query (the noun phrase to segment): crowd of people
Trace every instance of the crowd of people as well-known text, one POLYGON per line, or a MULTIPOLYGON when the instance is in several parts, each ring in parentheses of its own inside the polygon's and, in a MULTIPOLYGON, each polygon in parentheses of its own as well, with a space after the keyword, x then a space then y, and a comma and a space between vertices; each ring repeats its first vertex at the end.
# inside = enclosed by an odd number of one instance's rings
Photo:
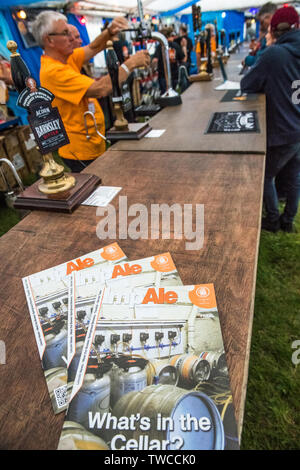
MULTIPOLYGON (((44 11, 37 16, 32 26, 32 32, 39 46, 43 49, 44 53, 41 58, 40 81, 43 87, 50 90, 55 96, 53 105, 58 107, 68 135, 70 143, 59 149, 60 156, 66 165, 74 172, 80 171, 105 152, 106 146, 105 140, 99 136, 105 134, 105 119, 98 99, 109 95, 112 90, 109 75, 96 79, 92 78, 86 69, 91 59, 97 54, 106 48, 108 39, 113 41, 115 51, 120 65, 119 70, 120 84, 127 80, 133 70, 139 67, 149 67, 152 59, 152 65, 157 67, 161 94, 165 92, 166 88, 162 55, 160 44, 152 56, 144 49, 130 56, 128 44, 122 36, 122 31, 128 29, 128 24, 125 18, 117 17, 109 24, 105 25, 102 32, 96 39, 86 46, 82 47, 82 42, 79 32, 75 26, 68 24, 66 17, 60 13, 52 11, 44 11), (97 125, 97 130, 93 121, 85 122, 83 116, 88 110, 94 114, 97 125), (86 125, 88 125, 89 139, 86 139, 86 125)), ((177 88, 179 66, 183 64, 189 72, 191 60, 192 41, 188 38, 186 29, 183 25, 178 36, 172 28, 166 28, 161 32, 168 38, 172 87, 177 88)))
MULTIPOLYGON (((68 135, 70 143, 59 149, 60 157, 73 172, 79 172, 106 151, 105 134, 105 119, 99 102, 100 98, 108 96, 112 90, 111 80, 108 74, 98 79, 92 78, 88 68, 91 59, 106 48, 108 40, 113 41, 119 64, 119 76, 120 84, 124 83, 136 68, 153 66, 157 69, 161 93, 166 92, 166 84, 161 44, 157 45, 152 57, 144 48, 133 55, 122 31, 128 29, 127 19, 117 17, 111 23, 107 23, 101 33, 94 41, 83 47, 79 32, 75 26, 68 24, 66 17, 60 13, 47 10, 37 16, 32 26, 32 32, 38 44, 44 52, 41 58, 40 80, 41 86, 51 91, 55 97, 53 105, 58 107, 68 135), (87 124, 82 117, 89 111, 93 112, 97 128, 92 120, 87 124), (85 137, 88 124, 89 140, 85 137)), ((279 8, 271 2, 267 2, 259 11, 257 18, 260 26, 259 37, 250 41, 250 52, 243 62, 244 67, 248 68, 241 81, 241 91, 247 93, 264 93, 266 97, 267 147, 264 189, 264 207, 266 215, 262 220, 262 229, 275 232, 281 229, 291 233, 294 229, 294 219, 298 209, 300 189, 300 102, 296 89, 300 87, 300 42, 299 15, 293 6, 279 8), (285 203, 283 213, 279 213, 279 198, 283 198, 285 203)), ((178 81, 178 72, 182 65, 190 73, 193 44, 187 33, 187 28, 183 25, 177 34, 173 28, 165 28, 161 31, 168 40, 172 87, 176 88, 178 81)), ((214 25, 207 24, 205 28, 211 29, 211 53, 216 54, 216 42, 214 25)), ((11 83, 11 77, 3 64, 1 74, 6 83, 11 83)), ((195 49, 198 63, 202 51, 198 42, 195 49)))

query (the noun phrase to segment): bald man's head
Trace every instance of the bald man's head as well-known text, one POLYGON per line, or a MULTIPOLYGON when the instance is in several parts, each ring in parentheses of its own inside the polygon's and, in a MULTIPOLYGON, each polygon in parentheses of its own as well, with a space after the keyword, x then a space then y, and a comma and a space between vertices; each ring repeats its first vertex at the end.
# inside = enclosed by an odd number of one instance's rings
POLYGON ((68 28, 70 32, 71 36, 72 44, 74 48, 74 49, 82 46, 82 40, 80 36, 80 34, 78 30, 75 25, 68 24, 68 28))

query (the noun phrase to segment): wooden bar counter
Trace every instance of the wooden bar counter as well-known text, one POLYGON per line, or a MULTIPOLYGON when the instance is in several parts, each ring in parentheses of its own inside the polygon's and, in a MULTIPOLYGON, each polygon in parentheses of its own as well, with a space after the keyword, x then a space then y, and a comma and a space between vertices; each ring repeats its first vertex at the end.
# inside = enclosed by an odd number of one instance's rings
MULTIPOLYGON (((146 151, 155 151, 221 153, 266 153, 265 97, 262 93, 250 98, 246 101, 221 101, 226 94, 226 90, 216 90, 215 88, 222 84, 220 68, 214 68, 214 80, 206 82, 194 82, 182 95, 182 104, 164 108, 148 122, 153 129, 166 131, 158 138, 144 138, 139 141, 128 140, 119 141, 111 147, 111 151, 117 150, 146 151), (215 112, 230 112, 233 111, 257 111, 259 132, 235 133, 206 133, 211 119, 215 112)), ((228 63, 228 80, 238 82, 242 77, 238 74, 240 61, 239 56, 233 56, 228 63)))
POLYGON ((113 200, 118 220, 119 196, 127 196, 128 207, 135 203, 144 204, 150 215, 152 203, 181 204, 204 204, 204 232, 203 247, 192 251, 187 250, 185 239, 165 239, 159 233, 159 239, 143 239, 120 239, 118 235, 118 222, 116 239, 99 240, 96 234, 96 228, 101 218, 97 216, 95 207, 81 206, 71 215, 38 211, 32 212, 0 239, 1 275, 0 289, 1 309, 0 338, 6 345, 6 364, 0 364, 0 449, 56 449, 65 415, 54 415, 47 390, 21 280, 25 276, 64 262, 106 245, 114 241, 118 242, 130 260, 170 251, 184 284, 214 283, 222 329, 238 423, 241 433, 246 390, 254 299, 264 165, 264 154, 203 153, 177 152, 108 151, 86 170, 100 176, 104 185, 122 187, 122 192, 113 200))
MULTIPOLYGON (((167 129, 160 139, 143 138, 140 142, 120 141, 84 171, 101 177, 103 185, 123 187, 112 203, 116 210, 116 239, 99 240, 95 231, 101 218, 94 207, 80 206, 71 214, 36 211, 32 212, 0 239, 0 316, 0 339, 6 350, 6 364, 0 364, 0 449, 56 449, 65 414, 54 415, 41 365, 22 283, 23 277, 65 262, 117 241, 130 260, 142 258, 169 251, 172 256, 184 284, 214 283, 239 430, 241 434, 246 392, 251 335, 261 214, 266 139, 265 118, 265 97, 260 95, 255 101, 241 102, 220 102, 224 92, 214 90, 221 82, 217 80, 206 83, 194 83, 182 96, 182 105, 164 109, 150 121, 153 129, 167 129), (192 204, 194 216, 196 204, 203 204, 204 211, 203 245, 191 251, 187 249, 185 237, 177 238, 172 230, 169 239, 163 239, 160 231, 156 233, 157 239, 151 239, 151 204, 164 204, 171 206, 176 203, 183 208, 185 204, 192 204), (259 118, 260 132, 256 134, 227 135, 205 134, 210 118, 215 111, 256 110, 259 118), (118 230, 119 196, 127 196, 127 208, 135 204, 143 204, 148 210, 149 231, 144 230, 140 239, 120 238, 118 230)), ((238 60, 230 66, 237 73, 238 60)))
POLYGON ((111 147, 111 151, 117 150, 146 151, 197 152, 212 153, 216 152, 221 153, 265 153, 266 143, 265 108, 265 95, 260 95, 256 101, 234 102, 220 102, 226 92, 222 91, 217 91, 217 97, 211 93, 211 82, 199 82, 191 85, 182 96, 182 104, 177 106, 164 108, 148 122, 153 129, 166 130, 160 138, 144 138, 138 141, 130 140, 119 141, 111 147), (257 110, 260 129, 259 133, 223 134, 206 133, 211 118, 214 112, 248 111, 257 110))

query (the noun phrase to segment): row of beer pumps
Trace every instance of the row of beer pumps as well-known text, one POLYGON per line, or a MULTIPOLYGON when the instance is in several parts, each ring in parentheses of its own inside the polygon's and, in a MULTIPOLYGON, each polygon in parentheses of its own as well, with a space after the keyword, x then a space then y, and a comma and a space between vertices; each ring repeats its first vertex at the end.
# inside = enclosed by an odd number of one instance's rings
MULTIPOLYGON (((52 155, 52 151, 69 142, 61 121, 61 129, 60 144, 54 148, 43 141, 43 149, 37 137, 35 130, 36 121, 39 121, 37 109, 42 107, 48 110, 49 118, 54 116, 60 118, 57 108, 52 108, 51 103, 55 97, 49 91, 41 87, 37 87, 35 82, 31 76, 28 68, 17 51, 17 45, 13 42, 9 42, 8 47, 11 52, 11 65, 12 77, 16 88, 19 93, 18 105, 27 109, 29 122, 44 160, 44 166, 40 173, 42 179, 38 186, 38 191, 47 196, 72 190, 76 185, 76 175, 66 175, 62 166, 55 162, 52 155)), ((140 139, 152 129, 148 122, 138 123, 128 123, 124 116, 122 105, 122 95, 119 83, 119 63, 111 40, 107 44, 107 52, 106 56, 108 72, 112 83, 112 102, 116 117, 113 128, 109 130, 106 136, 98 135, 105 140, 140 139)), ((168 40, 164 35, 158 32, 152 31, 151 24, 146 22, 144 18, 142 0, 137 0, 140 22, 137 28, 127 30, 135 33, 136 39, 143 46, 149 40, 157 40, 161 45, 166 85, 166 92, 158 98, 161 107, 174 106, 182 103, 181 97, 172 87, 168 40)), ((206 45, 206 56, 198 76, 199 80, 212 80, 213 68, 211 48, 211 33, 210 29, 201 30, 201 10, 193 5, 194 33, 198 28, 199 32, 200 47, 202 54, 206 45)), ((221 30, 221 45, 218 41, 218 33, 216 30, 217 44, 217 56, 221 67, 223 67, 222 57, 226 57, 224 46, 225 36, 221 30)), ((96 123, 94 118, 95 127, 96 123)))
MULTIPOLYGON (((151 128, 148 122, 140 123, 129 123, 124 116, 122 105, 123 98, 119 82, 119 64, 117 56, 114 50, 112 41, 108 41, 106 52, 106 63, 112 84, 112 103, 115 116, 114 124, 112 129, 108 130, 106 137, 100 136, 109 142, 119 140, 139 140, 151 130, 151 128)), ((171 72, 169 54, 169 46, 167 38, 159 32, 152 31, 151 24, 144 19, 143 5, 141 0, 137 0, 138 13, 140 20, 139 25, 135 28, 124 30, 135 34, 135 40, 140 43, 141 47, 145 47, 148 40, 155 40, 159 42, 161 46, 165 80, 166 82, 166 92, 158 97, 156 101, 160 107, 175 106, 180 105, 182 101, 180 94, 175 91, 172 87, 171 72)), ((85 121, 90 113, 89 111, 85 114, 85 121)), ((97 128, 94 120, 95 127, 97 128)))
POLYGON ((229 56, 228 50, 226 46, 226 33, 224 29, 220 30, 220 36, 217 25, 217 20, 214 21, 215 38, 216 46, 216 53, 213 57, 211 45, 212 32, 209 26, 202 29, 202 22, 201 7, 194 4, 192 7, 193 29, 196 41, 196 44, 199 43, 200 55, 200 61, 198 74, 190 76, 190 82, 201 81, 209 81, 213 79, 213 67, 220 66, 224 81, 228 79, 223 65, 227 63, 229 56))
MULTIPOLYGON (((26 64, 17 50, 17 44, 13 41, 9 41, 7 46, 11 53, 11 69, 14 85, 19 94, 18 99, 18 105, 28 110, 28 120, 32 131, 37 142, 37 146, 43 157, 44 164, 40 174, 41 180, 26 190, 20 183, 19 178, 15 175, 22 192, 13 203, 16 208, 40 208, 48 210, 57 210, 57 205, 50 199, 55 195, 62 195, 58 198, 65 201, 63 211, 70 211, 70 204, 78 204, 80 194, 83 193, 83 185, 86 185, 86 192, 97 184, 96 178, 91 182, 88 177, 93 175, 80 175, 87 180, 81 182, 80 193, 77 198, 76 194, 78 183, 77 175, 65 174, 63 166, 54 161, 52 152, 69 141, 57 108, 52 108, 51 103, 55 97, 49 90, 37 86, 26 64), (60 143, 55 146, 39 140, 36 131, 36 127, 40 122, 38 110, 42 107, 46 112, 49 119, 54 117, 59 119, 61 128, 60 143)), ((107 67, 112 83, 112 100, 116 118, 113 128, 109 130, 107 136, 98 135, 105 140, 140 139, 151 130, 148 122, 140 123, 128 123, 124 116, 122 106, 122 95, 119 84, 119 63, 111 41, 107 45, 107 67)), ((138 28, 134 30, 137 38, 142 43, 150 39, 155 39, 161 43, 167 90, 160 98, 160 103, 162 107, 181 104, 181 96, 172 88, 169 56, 168 49, 168 40, 160 33, 151 31, 151 26, 144 21, 142 2, 138 0, 138 7, 141 20, 138 28)), ((95 128, 98 125, 93 117, 95 128)), ((84 115, 84 120, 89 117, 84 115)))
MULTIPOLYGON (((140 139, 152 129, 148 123, 128 123, 124 116, 122 108, 122 95, 119 84, 119 76, 118 69, 119 65, 116 53, 114 51, 112 41, 108 41, 107 46, 106 61, 108 70, 112 84, 112 101, 113 107, 116 117, 113 128, 107 132, 107 137, 110 140, 133 139, 140 139)), ((157 98, 157 104, 162 107, 172 106, 176 106, 182 103, 181 96, 172 88, 171 73, 169 54, 169 46, 167 38, 159 32, 152 31, 151 23, 147 23, 144 18, 142 0, 137 0, 138 13, 140 21, 139 25, 135 28, 124 30, 128 32, 135 33, 135 40, 140 43, 141 47, 145 46, 148 40, 155 40, 159 42, 161 46, 165 80, 166 82, 166 92, 157 98)))

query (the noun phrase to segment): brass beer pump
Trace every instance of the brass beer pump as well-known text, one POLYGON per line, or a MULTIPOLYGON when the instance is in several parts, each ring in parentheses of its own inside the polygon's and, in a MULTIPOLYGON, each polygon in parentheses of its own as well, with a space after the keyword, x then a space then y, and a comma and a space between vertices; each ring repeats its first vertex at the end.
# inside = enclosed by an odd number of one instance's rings
POLYGON ((116 54, 114 50, 112 41, 107 41, 107 52, 106 56, 107 66, 112 84, 112 101, 114 113, 116 118, 112 129, 108 130, 107 137, 110 141, 123 140, 139 140, 151 130, 151 128, 148 122, 140 123, 128 123, 127 119, 124 117, 123 108, 123 99, 119 83, 119 63, 116 54))
POLYGON ((8 41, 7 46, 11 53, 10 57, 12 78, 19 95, 17 99, 17 105, 25 109, 28 113, 28 119, 29 125, 43 159, 43 168, 39 173, 40 179, 19 193, 13 203, 16 209, 42 210, 72 213, 102 181, 97 175, 85 173, 65 173, 63 165, 56 162, 52 153, 70 142, 58 109, 51 104, 55 97, 49 90, 37 85, 21 55, 17 51, 17 44, 13 41, 8 41))
MULTIPOLYGON (((43 181, 38 186, 38 188, 41 193, 50 195, 68 191, 71 188, 75 186, 76 182, 75 177, 64 173, 64 167, 55 161, 51 152, 42 155, 44 163, 43 167, 39 174, 43 181)), ((38 93, 36 86, 35 80, 30 77, 30 73, 25 63, 17 51, 17 43, 13 41, 7 41, 7 47, 11 53, 10 59, 11 65, 11 71, 14 84, 18 92, 22 93, 27 87, 32 96, 33 99, 34 93, 38 93)))
POLYGON ((108 68, 111 78, 113 86, 113 94, 112 98, 114 110, 116 117, 114 124, 116 131, 129 131, 128 122, 124 116, 122 106, 122 96, 121 91, 119 85, 119 71, 118 69, 119 65, 116 59, 112 41, 108 41, 106 45, 107 47, 107 64, 108 68))

